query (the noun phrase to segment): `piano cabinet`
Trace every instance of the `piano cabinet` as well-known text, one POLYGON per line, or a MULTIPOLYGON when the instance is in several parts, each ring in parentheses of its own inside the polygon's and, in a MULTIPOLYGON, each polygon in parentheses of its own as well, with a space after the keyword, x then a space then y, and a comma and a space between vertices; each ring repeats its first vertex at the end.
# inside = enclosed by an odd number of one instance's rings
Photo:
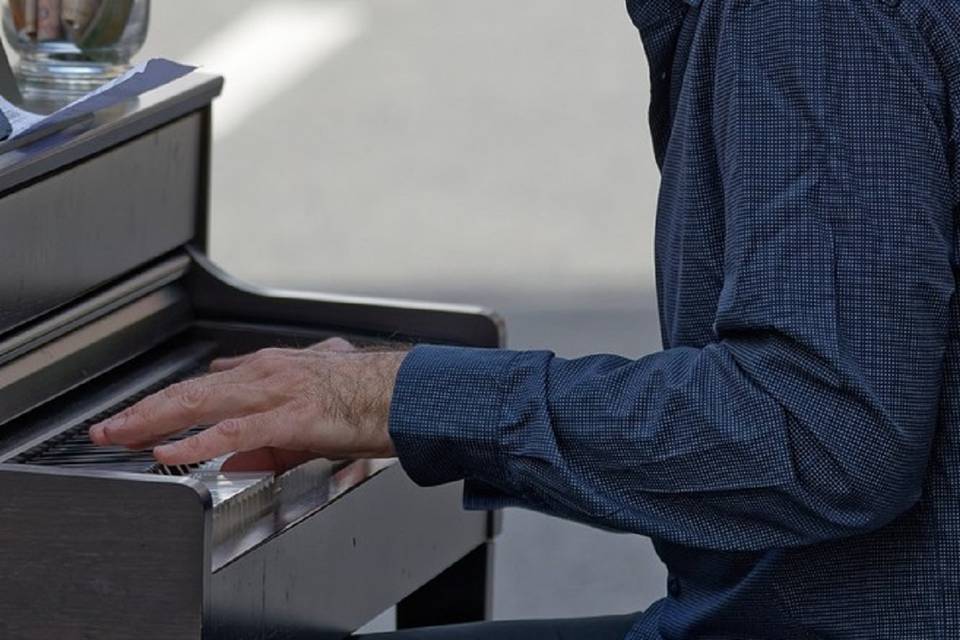
POLYGON ((0 639, 161 638, 171 640, 342 638, 395 604, 399 627, 478 620, 489 617, 493 541, 499 529, 498 514, 462 510, 460 484, 427 489, 414 486, 396 461, 315 462, 277 477, 225 478, 205 466, 162 467, 144 453, 94 448, 85 435, 89 425, 173 381, 199 373, 213 356, 243 353, 269 346, 303 347, 336 334, 366 345, 400 340, 492 348, 504 344, 503 322, 481 308, 278 291, 243 284, 216 267, 207 255, 211 104, 221 88, 221 78, 195 73, 76 127, 0 156, 0 576, 0 639))
POLYGON ((397 465, 391 465, 222 567, 210 572, 210 498, 189 484, 162 477, 112 477, 107 473, 4 467, 0 468, 0 563, 5 575, 0 590, 0 638, 149 638, 192 639, 341 638, 398 601, 399 627, 485 619, 489 613, 490 562, 486 514, 452 519, 460 503, 458 486, 423 490, 412 485, 397 465))

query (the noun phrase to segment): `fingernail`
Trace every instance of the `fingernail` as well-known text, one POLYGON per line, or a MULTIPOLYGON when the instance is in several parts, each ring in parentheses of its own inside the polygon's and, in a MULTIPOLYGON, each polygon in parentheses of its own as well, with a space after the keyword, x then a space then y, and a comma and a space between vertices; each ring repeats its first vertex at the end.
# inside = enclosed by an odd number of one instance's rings
POLYGON ((99 424, 94 426, 89 429, 89 439, 95 443, 99 443, 104 441, 104 427, 99 424))

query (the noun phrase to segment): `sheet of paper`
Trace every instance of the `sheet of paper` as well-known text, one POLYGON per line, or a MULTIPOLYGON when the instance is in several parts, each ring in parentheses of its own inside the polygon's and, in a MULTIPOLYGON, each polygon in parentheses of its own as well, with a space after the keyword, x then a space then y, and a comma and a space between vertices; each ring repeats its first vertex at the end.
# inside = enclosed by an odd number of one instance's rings
POLYGON ((17 107, 0 97, 0 110, 10 123, 12 130, 11 135, 6 139, 14 139, 26 132, 30 128, 43 120, 44 116, 32 113, 17 107))
POLYGON ((111 107, 164 85, 193 71, 195 67, 183 65, 164 59, 153 59, 131 69, 126 73, 77 100, 49 115, 37 114, 21 109, 0 97, 0 110, 9 121, 13 131, 7 140, 13 140, 43 128, 87 114, 111 107))

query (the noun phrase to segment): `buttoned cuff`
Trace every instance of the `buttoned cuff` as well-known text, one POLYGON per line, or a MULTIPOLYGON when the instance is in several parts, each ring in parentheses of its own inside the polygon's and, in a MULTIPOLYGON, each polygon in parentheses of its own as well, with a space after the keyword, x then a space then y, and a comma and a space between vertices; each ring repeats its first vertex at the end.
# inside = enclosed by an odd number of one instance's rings
POLYGON ((407 355, 398 373, 390 411, 389 430, 401 464, 409 476, 420 486, 431 486, 469 478, 480 478, 500 484, 508 478, 499 442, 500 421, 505 393, 501 379, 516 354, 509 351, 452 347, 418 346, 407 355))

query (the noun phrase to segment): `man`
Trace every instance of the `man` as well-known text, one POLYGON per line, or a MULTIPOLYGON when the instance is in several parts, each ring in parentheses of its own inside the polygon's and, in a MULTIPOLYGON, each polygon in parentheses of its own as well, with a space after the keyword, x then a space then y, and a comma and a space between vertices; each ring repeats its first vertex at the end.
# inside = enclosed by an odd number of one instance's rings
POLYGON ((608 528, 650 536, 669 570, 668 596, 630 619, 492 625, 409 633, 405 638, 628 638, 638 640, 960 638, 960 304, 956 297, 958 171, 955 166, 960 110, 960 3, 949 0, 630 0, 628 9, 644 40, 653 80, 652 125, 662 181, 657 232, 657 281, 665 350, 636 361, 605 355, 567 361, 547 353, 419 347, 407 353, 355 351, 337 341, 304 352, 277 351, 216 363, 210 377, 170 389, 91 431, 97 442, 144 446, 195 423, 219 423, 199 436, 155 449, 161 462, 184 464, 239 450, 232 467, 286 466, 309 456, 397 456, 413 479, 426 486, 465 478, 467 507, 521 505, 608 528))

